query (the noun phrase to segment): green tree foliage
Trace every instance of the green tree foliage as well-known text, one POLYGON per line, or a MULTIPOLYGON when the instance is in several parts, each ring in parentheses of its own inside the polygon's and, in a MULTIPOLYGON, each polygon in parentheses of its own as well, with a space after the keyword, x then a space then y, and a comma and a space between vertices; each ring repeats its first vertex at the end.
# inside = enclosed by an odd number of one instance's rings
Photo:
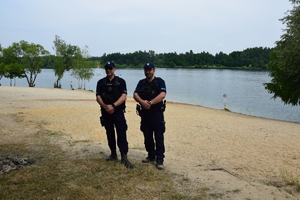
POLYGON ((56 87, 61 87, 60 84, 60 80, 61 80, 63 76, 65 71, 69 71, 73 66, 75 58, 76 60, 76 55, 79 55, 78 53, 76 54, 76 52, 80 51, 79 48, 79 47, 68 44, 58 36, 56 35, 55 37, 53 50, 54 48, 56 55, 54 58, 53 71, 54 69, 55 76, 57 76, 56 87))
POLYGON ((19 77, 19 78, 24 77, 23 75, 25 72, 23 66, 20 64, 21 60, 21 54, 20 50, 19 45, 18 43, 13 43, 12 45, 7 48, 3 48, 2 51, 2 59, 0 67, 1 69, 1 74, 3 74, 3 76, 10 79, 10 86, 12 86, 12 79, 19 77))
POLYGON ((30 87, 34 87, 37 74, 41 72, 41 68, 53 68, 55 75, 58 77, 55 86, 61 87, 59 82, 63 76, 64 72, 73 69, 73 74, 79 81, 83 81, 78 85, 82 86, 86 80, 90 80, 94 74, 93 73, 93 68, 96 68, 98 62, 89 60, 90 55, 89 54, 87 45, 82 51, 79 47, 68 44, 58 36, 55 36, 54 45, 53 49, 55 50, 56 55, 52 55, 47 51, 40 45, 34 44, 30 44, 25 41, 21 41, 18 43, 14 43, 7 48, 2 48, 0 43, 0 81, 3 76, 11 79, 10 84, 12 86, 12 79, 17 77, 22 78, 26 78, 30 87))
POLYGON ((189 68, 210 68, 214 67, 229 68, 241 68, 241 67, 254 69, 264 69, 268 68, 266 64, 271 60, 269 56, 272 49, 270 48, 254 47, 256 48, 249 48, 243 51, 234 51, 228 55, 222 52, 216 54, 215 56, 207 52, 195 53, 191 50, 189 52, 178 54, 176 52, 155 54, 154 51, 145 52, 147 51, 137 51, 133 53, 129 53, 123 54, 119 53, 105 54, 99 58, 94 57, 89 60, 98 60, 102 64, 108 61, 113 61, 117 63, 119 67, 133 67, 135 68, 143 66, 145 62, 153 62, 157 67, 172 68, 178 67, 189 68))
POLYGON ((41 45, 37 44, 29 43, 23 40, 18 43, 14 43, 9 47, 2 50, 3 58, 2 57, 3 64, 1 64, 3 71, 5 77, 12 79, 16 77, 26 77, 29 87, 34 87, 34 83, 38 74, 41 72, 41 68, 46 57, 44 57, 50 53, 44 49, 41 45))
POLYGON ((103 54, 103 56, 99 59, 98 57, 97 61, 98 60, 103 64, 107 62, 108 61, 113 61, 118 64, 118 67, 127 67, 136 67, 142 63, 147 62, 154 62, 155 56, 155 52, 150 50, 149 52, 143 51, 136 51, 132 53, 121 54, 121 53, 103 54))
POLYGON ((4 75, 4 69, 3 56, 3 52, 2 54, 3 49, 1 43, 0 46, 0 81, 4 75))
POLYGON ((269 93, 272 93, 274 98, 280 97, 285 104, 290 104, 295 106, 300 104, 300 5, 300 0, 290 0, 294 5, 293 9, 288 12, 287 16, 286 16, 280 20, 287 25, 283 35, 281 36, 281 40, 276 42, 276 46, 271 55, 271 60, 269 64, 271 70, 270 75, 272 78, 271 83, 266 83, 264 84, 269 93))
POLYGON ((94 69, 92 68, 96 68, 96 61, 90 61, 86 60, 90 57, 87 45, 85 48, 76 52, 76 54, 74 64, 72 71, 72 75, 78 80, 78 88, 81 89, 85 89, 85 83, 86 79, 87 81, 91 79, 93 77, 94 73, 93 74, 94 69))

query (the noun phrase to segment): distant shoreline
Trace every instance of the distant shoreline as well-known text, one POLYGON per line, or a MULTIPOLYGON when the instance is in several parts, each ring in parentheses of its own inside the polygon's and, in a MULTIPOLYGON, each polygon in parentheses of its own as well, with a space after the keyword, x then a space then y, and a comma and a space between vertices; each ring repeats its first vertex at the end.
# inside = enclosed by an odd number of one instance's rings
MULTIPOLYGON (((246 114, 237 112, 233 112, 229 110, 215 108, 207 107, 199 105, 186 103, 171 101, 166 100, 168 107, 168 104, 183 105, 190 106, 201 107, 207 109, 217 110, 226 112, 235 113, 241 115, 253 117, 270 120, 272 120, 286 122, 300 124, 300 122, 288 121, 286 120, 274 119, 263 117, 251 115, 246 114)), ((136 102, 131 95, 127 95, 127 99, 126 102, 136 103, 136 102)), ((33 87, 31 88, 49 89, 67 90, 69 90, 70 89, 58 88, 53 88, 37 87, 33 87)), ((32 87, 18 86, 0 86, 1 87, 9 87, 7 88, 15 87, 26 88, 30 88, 32 87)), ((79 89, 75 89, 75 90, 91 92, 95 94, 95 92, 88 90, 79 89)), ((96 100, 90 99, 83 99, 86 101, 94 101, 96 100)))

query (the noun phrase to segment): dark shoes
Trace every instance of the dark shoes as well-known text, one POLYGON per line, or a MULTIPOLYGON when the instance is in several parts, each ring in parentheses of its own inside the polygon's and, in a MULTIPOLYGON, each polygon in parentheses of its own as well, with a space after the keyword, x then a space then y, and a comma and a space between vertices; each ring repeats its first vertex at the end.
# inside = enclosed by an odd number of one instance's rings
MULTIPOLYGON (((129 161, 127 157, 127 153, 121 152, 121 164, 122 164, 127 168, 133 168, 135 167, 134 164, 133 164, 129 161)), ((111 154, 110 156, 106 158, 106 161, 110 161, 117 160, 117 155, 111 154)), ((141 161, 144 163, 154 162, 155 160, 155 158, 151 158, 147 157, 141 161)), ((164 166, 162 162, 157 162, 156 164, 156 168, 160 170, 164 169, 164 166)))
MULTIPOLYGON (((121 152, 120 151, 121 155, 121 165, 122 163, 125 167, 130 168, 134 168, 134 164, 133 164, 129 161, 127 157, 127 153, 121 152)), ((107 156, 106 161, 113 161, 118 159, 117 156, 118 155, 113 153, 108 157, 107 156)))
POLYGON ((151 158, 147 157, 141 161, 144 163, 154 162, 155 160, 155 158, 151 158))
POLYGON ((110 156, 106 158, 106 162, 107 161, 117 160, 117 155, 110 155, 110 156))
MULTIPOLYGON (((144 163, 146 163, 153 162, 157 159, 153 158, 146 157, 146 158, 141 161, 144 163)), ((157 162, 156 164, 156 168, 160 170, 164 169, 164 167, 163 162, 157 162)))
POLYGON ((127 153, 121 152, 120 151, 121 155, 121 164, 122 164, 127 168, 134 168, 134 164, 133 164, 129 161, 127 157, 127 153))
POLYGON ((163 163, 157 163, 156 165, 157 169, 161 170, 165 168, 164 167, 163 163))
POLYGON ((134 164, 133 164, 128 160, 126 160, 122 161, 121 159, 121 164, 122 164, 127 168, 134 168, 135 167, 134 164))

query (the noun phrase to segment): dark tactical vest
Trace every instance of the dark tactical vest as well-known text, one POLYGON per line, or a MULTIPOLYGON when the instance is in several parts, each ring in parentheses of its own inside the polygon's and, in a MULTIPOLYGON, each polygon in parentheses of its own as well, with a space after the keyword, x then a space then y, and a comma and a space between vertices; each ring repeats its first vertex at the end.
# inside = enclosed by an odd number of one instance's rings
MULTIPOLYGON (((141 98, 141 99, 150 101, 156 97, 160 93, 158 87, 158 80, 162 78, 159 77, 155 77, 150 83, 145 78, 143 81, 141 90, 138 93, 141 98)), ((149 111, 160 111, 164 112, 165 108, 165 103, 163 102, 161 102, 157 104, 151 106, 149 111)))
MULTIPOLYGON (((101 86, 101 92, 102 90, 101 97, 102 99, 105 104, 112 104, 117 101, 120 97, 122 93, 121 94, 120 88, 119 77, 117 76, 116 75, 113 82, 111 82, 106 78, 102 79, 101 86)), ((125 109, 125 100, 124 103, 117 107, 118 109, 121 108, 125 109)))
POLYGON ((143 81, 141 90, 138 93, 141 98, 141 99, 150 101, 156 97, 159 93, 158 88, 158 79, 162 79, 160 77, 156 77, 149 83, 146 78, 143 81))

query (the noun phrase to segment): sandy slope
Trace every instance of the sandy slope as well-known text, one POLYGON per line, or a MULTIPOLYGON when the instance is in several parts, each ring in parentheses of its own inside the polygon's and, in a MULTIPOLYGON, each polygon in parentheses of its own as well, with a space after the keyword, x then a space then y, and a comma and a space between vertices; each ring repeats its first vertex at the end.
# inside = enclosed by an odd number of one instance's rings
MULTIPOLYGON (((195 187, 207 187, 213 192, 223 194, 223 199, 300 199, 300 194, 290 194, 283 189, 273 187, 274 183, 282 182, 280 172, 287 171, 300 178, 299 168, 300 164, 300 123, 285 122, 260 118, 219 110, 189 105, 173 103, 168 103, 165 114, 167 129, 165 136, 166 155, 165 162, 166 170, 185 176, 191 180, 195 187)), ((95 94, 90 91, 37 88, 15 87, 6 87, 0 86, 1 127, 3 131, 8 124, 4 122, 9 113, 15 113, 24 116, 27 121, 43 124, 49 130, 64 133, 67 140, 78 141, 72 150, 78 156, 102 151, 108 153, 107 141, 104 130, 99 124, 99 107, 95 100, 95 94), (89 141, 89 145, 79 146, 80 141, 89 141)), ((144 148, 142 134, 139 130, 139 117, 135 112, 135 102, 129 97, 127 101, 127 109, 126 116, 128 124, 128 140, 130 148, 129 156, 132 162, 140 162, 146 155, 144 148)), ((66 150, 68 143, 61 143, 66 150)))

